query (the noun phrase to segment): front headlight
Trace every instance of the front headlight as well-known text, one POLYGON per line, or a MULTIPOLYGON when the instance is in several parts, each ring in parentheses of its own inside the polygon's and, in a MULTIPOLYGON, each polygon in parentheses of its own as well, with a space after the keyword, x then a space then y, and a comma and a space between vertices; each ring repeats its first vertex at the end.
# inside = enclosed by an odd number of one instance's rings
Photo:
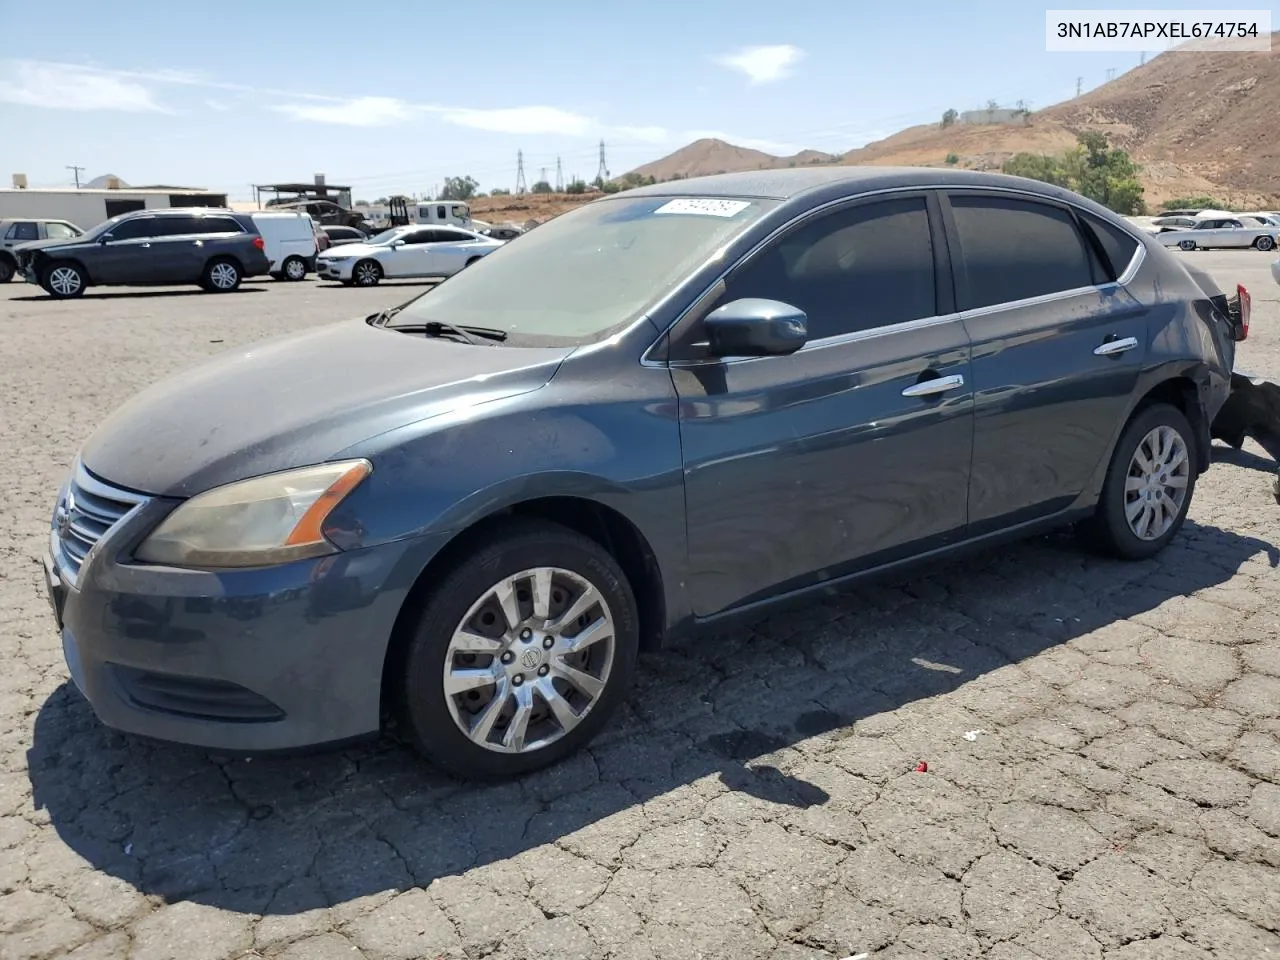
POLYGON ((354 256, 321 256, 318 260, 322 263, 340 263, 347 262, 355 258, 353 257, 354 256))
POLYGON ((147 538, 134 553, 142 562, 187 567, 248 567, 282 563, 336 552, 336 548, 323 536, 323 524, 330 512, 372 472, 372 465, 364 459, 329 463, 257 477, 216 488, 184 501, 147 538))

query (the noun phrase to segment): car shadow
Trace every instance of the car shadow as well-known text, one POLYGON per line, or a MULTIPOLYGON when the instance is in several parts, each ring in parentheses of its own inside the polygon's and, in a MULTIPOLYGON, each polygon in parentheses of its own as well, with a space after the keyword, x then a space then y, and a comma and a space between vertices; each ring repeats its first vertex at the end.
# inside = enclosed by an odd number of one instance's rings
POLYGON ((952 696, 919 708, 962 731, 1025 693, 991 674, 1110 624, 1156 610, 1172 599, 1225 584, 1246 562, 1280 565, 1280 552, 1269 542, 1192 522, 1157 560, 1125 564, 1084 554, 1067 534, 1044 537, 875 584, 840 591, 732 632, 698 638, 645 658, 628 702, 596 742, 557 766, 508 783, 460 783, 431 768, 389 734, 368 745, 286 757, 229 757, 119 734, 102 727, 74 688, 64 683, 40 705, 27 758, 34 803, 69 847, 97 869, 147 894, 252 914, 288 915, 420 886, 548 844, 624 861, 630 847, 663 816, 702 817, 711 803, 773 804, 831 830, 848 821, 823 811, 840 811, 850 796, 876 791, 875 781, 911 771, 919 758, 939 762, 956 747, 948 742, 900 745, 889 738, 861 735, 866 721, 930 697, 952 696), (618 816, 645 805, 645 816, 618 816), (933 754, 913 757, 910 746, 933 754))
POLYGON ((1257 470, 1271 474, 1275 474, 1280 463, 1265 456, 1259 455, 1247 450, 1238 450, 1229 446, 1214 445, 1211 450, 1214 463, 1225 463, 1244 468, 1257 470))
MULTIPOLYGON (((246 293, 261 293, 265 288, 242 285, 235 290, 211 294, 201 289, 174 289, 116 292, 87 292, 74 299, 81 300, 140 299, 166 297, 204 296, 225 296, 246 293)), ((58 299, 46 294, 11 297, 10 300, 16 302, 30 302, 53 301, 58 299)))

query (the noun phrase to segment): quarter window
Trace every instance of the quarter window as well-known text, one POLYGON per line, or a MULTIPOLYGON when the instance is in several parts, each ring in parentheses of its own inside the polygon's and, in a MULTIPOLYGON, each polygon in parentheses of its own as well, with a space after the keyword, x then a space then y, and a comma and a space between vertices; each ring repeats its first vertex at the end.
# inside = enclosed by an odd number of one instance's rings
POLYGON ((807 314, 810 341, 933 316, 937 311, 933 254, 926 201, 922 198, 904 198, 861 204, 816 218, 757 253, 730 276, 724 302, 744 298, 764 298, 782 301, 802 310, 807 314))
POLYGON ((1080 218, 1097 239, 1110 263, 1104 265, 1108 280, 1115 280, 1125 271, 1137 250, 1140 242, 1126 231, 1111 223, 1087 213, 1081 213, 1080 218))
POLYGON ((959 309, 970 310, 1092 286, 1094 282, 1088 251, 1069 211, 1035 201, 1006 197, 951 195, 950 202, 960 250, 953 252, 959 309))

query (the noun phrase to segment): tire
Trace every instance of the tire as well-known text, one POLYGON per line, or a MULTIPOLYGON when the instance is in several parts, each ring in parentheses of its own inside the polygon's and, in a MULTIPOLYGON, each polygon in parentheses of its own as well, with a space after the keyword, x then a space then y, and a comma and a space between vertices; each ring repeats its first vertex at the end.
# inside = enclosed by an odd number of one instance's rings
POLYGON ((474 256, 466 261, 464 265, 464 269, 470 267, 482 258, 478 256, 474 256))
POLYGON ((1116 445, 1095 513, 1082 527, 1082 532, 1093 547, 1111 556, 1129 560, 1147 559, 1161 552, 1181 529, 1193 498, 1198 469, 1194 432, 1186 417, 1173 405, 1157 403, 1139 409, 1126 427, 1116 445), (1177 438, 1170 457, 1175 460, 1180 450, 1182 459, 1160 473, 1152 475, 1149 486, 1128 487, 1145 482, 1138 459, 1140 448, 1144 456, 1161 453, 1148 447, 1149 442, 1167 443, 1171 435, 1177 438), (1143 535, 1130 524, 1128 514, 1133 511, 1138 528, 1145 514, 1150 524, 1160 524, 1162 531, 1157 535, 1152 527, 1143 535), (1181 486, 1158 483, 1158 477, 1181 481, 1181 486), (1165 527, 1161 517, 1172 514, 1172 521, 1165 527), (1182 501, 1177 500, 1177 490, 1182 490, 1182 501), (1152 506, 1160 506, 1160 513, 1155 513, 1152 506), (1169 503, 1177 509, 1169 512, 1169 503), (1151 505, 1141 506, 1149 500, 1151 505))
POLYGON ((1260 236, 1253 242, 1256 249, 1264 252, 1272 250, 1275 246, 1275 240, 1269 236, 1260 236))
POLYGON ((50 263, 45 269, 41 278, 41 287, 54 298, 63 299, 78 297, 82 295, 87 285, 87 280, 83 268, 78 264, 67 261, 50 263))
POLYGON ((1180 240, 1178 246, 1185 251, 1191 251, 1196 249, 1196 242, 1193 240, 1188 239, 1184 240, 1180 240))
POLYGON ((296 282, 304 280, 307 274, 307 266, 306 262, 303 258, 296 256, 290 256, 283 261, 281 275, 284 279, 292 282, 296 282))
POLYGON ((379 264, 373 260, 361 260, 354 265, 352 272, 352 278, 355 285, 363 287, 369 287, 376 286, 384 276, 379 264))
POLYGON ((634 670, 639 645, 638 618, 633 591, 614 558, 596 542, 558 524, 520 520, 480 540, 436 584, 422 606, 391 676, 398 678, 399 713, 411 741, 423 755, 443 769, 462 778, 489 779, 514 777, 555 763, 580 749, 597 734, 624 699, 634 670), (552 629, 542 633, 543 622, 534 616, 527 595, 532 584, 520 574, 534 570, 555 569, 546 583, 552 629), (445 670, 483 671, 496 681, 446 695, 445 670), (520 620, 508 630, 508 620, 493 598, 505 582, 525 590, 516 602, 520 620), (566 662, 579 657, 577 677, 604 681, 593 697, 566 679, 566 662), (527 705, 524 733, 544 742, 522 745, 515 740, 514 713, 520 703, 527 705), (567 623, 563 634, 554 628, 555 618, 588 596, 583 616, 567 623), (560 651, 587 630, 598 634, 583 654, 560 651), (546 690, 576 717, 568 729, 557 719, 546 690), (465 625, 469 627, 474 653, 459 652, 452 642, 465 625), (480 726, 487 717, 489 747, 480 726), (588 615, 596 619, 581 627, 588 615))
POLYGON ((200 284, 207 292, 216 293, 232 292, 238 288, 243 276, 239 265, 234 261, 228 258, 219 258, 209 262, 205 269, 200 284))
POLYGON ((11 281, 16 273, 16 264, 7 256, 0 256, 0 283, 7 283, 11 281))

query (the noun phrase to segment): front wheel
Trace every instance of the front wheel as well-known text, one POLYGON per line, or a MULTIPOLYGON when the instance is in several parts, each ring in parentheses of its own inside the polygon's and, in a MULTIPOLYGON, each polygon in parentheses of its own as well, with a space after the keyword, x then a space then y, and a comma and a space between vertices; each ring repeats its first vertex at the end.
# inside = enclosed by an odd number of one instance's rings
POLYGON ((236 290, 240 284, 242 277, 240 269, 236 263, 227 259, 213 260, 207 265, 200 285, 208 292, 228 292, 236 290))
POLYGON ((0 283, 6 283, 11 281, 16 272, 15 264, 8 256, 0 256, 0 283))
POLYGON ((1171 404, 1157 403, 1144 408, 1128 423, 1115 448, 1096 512, 1082 529, 1092 544, 1110 555, 1129 560, 1149 559, 1164 549, 1183 525, 1192 499, 1197 478, 1197 465, 1193 431, 1185 415, 1171 404))
POLYGON ((1265 235, 1258 237, 1255 241, 1254 246, 1260 251, 1266 252, 1271 250, 1276 246, 1274 238, 1265 235))
POLYGON ((374 260, 364 260, 357 263, 353 269, 352 277, 355 284, 362 287, 369 287, 377 285, 382 278, 382 271, 380 265, 374 260))
POLYGON ((84 272, 76 263, 54 263, 45 270, 41 285, 50 295, 56 298, 70 298, 82 295, 86 286, 84 272))
POLYGON ((1196 249, 1196 242, 1193 240, 1188 239, 1184 240, 1181 240, 1178 245, 1183 251, 1192 251, 1196 249))
POLYGON ((560 525, 522 520, 482 540, 432 589, 399 663, 401 712, 413 742, 426 757, 457 776, 483 778, 513 777, 554 763, 581 748, 600 730, 625 697, 638 652, 638 617, 633 592, 614 558, 596 542, 560 525))

